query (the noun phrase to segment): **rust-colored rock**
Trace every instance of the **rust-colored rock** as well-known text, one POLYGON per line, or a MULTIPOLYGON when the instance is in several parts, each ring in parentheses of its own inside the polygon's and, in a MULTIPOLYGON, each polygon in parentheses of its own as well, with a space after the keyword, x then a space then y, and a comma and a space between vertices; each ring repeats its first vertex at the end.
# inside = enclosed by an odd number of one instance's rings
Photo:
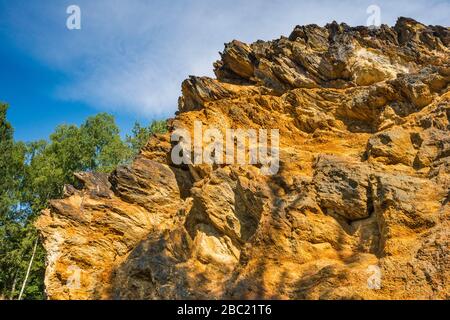
POLYGON ((130 167, 121 167, 109 176, 90 173, 76 175, 85 186, 81 191, 67 185, 64 199, 52 201, 37 223, 47 250, 46 286, 49 299, 193 299, 197 298, 366 299, 450 299, 450 69, 449 28, 423 25, 411 19, 400 18, 396 26, 371 29, 334 23, 324 26, 297 26, 289 37, 267 42, 259 41, 250 45, 235 41, 227 45, 215 68, 217 79, 191 77, 183 83, 178 114, 170 123, 171 131, 181 127, 192 132, 195 120, 222 131, 227 128, 280 129, 280 170, 273 176, 262 175, 260 167, 251 165, 174 165, 170 159, 171 146, 169 134, 153 137, 130 167))

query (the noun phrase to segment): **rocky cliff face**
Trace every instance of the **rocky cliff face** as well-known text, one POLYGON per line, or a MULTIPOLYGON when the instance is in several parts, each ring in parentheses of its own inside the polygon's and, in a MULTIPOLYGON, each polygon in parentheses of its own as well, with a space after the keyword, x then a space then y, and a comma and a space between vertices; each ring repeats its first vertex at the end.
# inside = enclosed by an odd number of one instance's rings
POLYGON ((273 176, 261 175, 261 167, 250 165, 173 165, 170 156, 172 146, 169 134, 152 138, 131 166, 119 168, 109 176, 85 172, 76 176, 85 185, 81 191, 67 185, 65 199, 52 201, 37 223, 43 237, 48 256, 46 283, 49 299, 279 298, 284 299, 450 299, 450 49, 450 28, 426 25, 401 17, 394 27, 383 26, 374 30, 340 24, 297 26, 289 37, 267 42, 258 41, 250 45, 237 41, 229 43, 214 66, 217 79, 191 77, 183 83, 178 115, 170 122, 171 131, 182 127, 192 132, 194 121, 201 121, 205 127, 226 128, 280 129, 280 170, 273 176))

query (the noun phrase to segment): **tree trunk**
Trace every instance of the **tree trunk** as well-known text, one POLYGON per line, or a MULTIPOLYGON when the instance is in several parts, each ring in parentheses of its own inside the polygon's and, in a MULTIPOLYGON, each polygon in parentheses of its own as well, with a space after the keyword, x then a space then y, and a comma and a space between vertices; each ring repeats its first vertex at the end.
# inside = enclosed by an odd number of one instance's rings
POLYGON ((17 277, 18 273, 16 272, 15 271, 13 283, 10 295, 10 300, 13 300, 15 291, 15 289, 17 281, 17 277))
POLYGON ((26 275, 23 282, 21 290, 19 295, 18 300, 21 300, 29 275, 34 258, 35 255, 38 242, 38 237, 35 241, 35 242, 32 255, 29 263, 26 275))

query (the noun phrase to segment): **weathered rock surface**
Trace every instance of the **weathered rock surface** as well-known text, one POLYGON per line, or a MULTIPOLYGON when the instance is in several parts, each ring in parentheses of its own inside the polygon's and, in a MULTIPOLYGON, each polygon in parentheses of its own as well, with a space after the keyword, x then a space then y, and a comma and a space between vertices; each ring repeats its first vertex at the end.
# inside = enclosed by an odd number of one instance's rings
POLYGON ((324 26, 297 26, 289 37, 267 42, 259 41, 249 45, 236 41, 227 44, 220 60, 214 65, 217 79, 192 77, 183 83, 178 115, 170 121, 171 131, 181 127, 192 132, 195 120, 223 131, 227 128, 280 129, 280 171, 272 176, 262 175, 260 167, 251 165, 174 165, 170 159, 171 145, 169 135, 154 136, 130 167, 121 167, 108 177, 90 172, 76 175, 85 186, 82 190, 66 187, 65 198, 53 201, 37 222, 48 254, 46 280, 49 299, 184 299, 207 298, 356 299, 450 299, 450 293, 450 29, 438 26, 426 26, 411 19, 400 18, 395 27, 383 26, 375 30, 334 23, 324 26), (378 271, 379 286, 369 285, 378 271))

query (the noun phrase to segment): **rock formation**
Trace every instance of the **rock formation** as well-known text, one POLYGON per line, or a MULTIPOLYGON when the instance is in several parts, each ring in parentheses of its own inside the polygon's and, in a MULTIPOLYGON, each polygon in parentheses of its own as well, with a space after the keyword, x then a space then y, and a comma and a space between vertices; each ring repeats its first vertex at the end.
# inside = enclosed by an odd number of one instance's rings
POLYGON ((214 64, 216 78, 192 77, 184 81, 177 116, 169 121, 170 131, 181 128, 192 131, 194 121, 201 121, 205 127, 226 128, 280 129, 280 169, 276 175, 263 175, 257 165, 176 165, 172 163, 170 133, 153 137, 130 166, 119 168, 109 176, 92 173, 76 174, 85 187, 79 190, 67 185, 64 199, 52 201, 37 223, 47 251, 46 287, 49 299, 218 299, 222 298, 333 299, 450 299, 450 29, 439 26, 426 26, 409 18, 400 18, 394 27, 382 26, 376 29, 338 24, 297 26, 290 36, 271 41, 258 41, 249 45, 235 40, 226 45, 220 60, 214 64))

